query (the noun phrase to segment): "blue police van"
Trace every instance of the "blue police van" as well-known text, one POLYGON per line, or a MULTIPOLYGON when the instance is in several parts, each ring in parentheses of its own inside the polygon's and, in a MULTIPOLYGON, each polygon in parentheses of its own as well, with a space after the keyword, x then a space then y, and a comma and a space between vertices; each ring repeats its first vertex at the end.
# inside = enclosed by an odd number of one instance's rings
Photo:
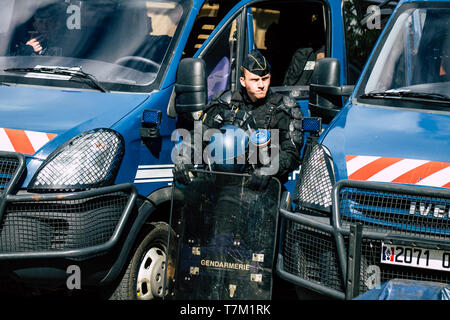
MULTIPOLYGON (((346 37, 355 26, 352 22, 367 14, 368 1, 361 10, 361 2, 330 0, 299 1, 287 0, 244 1, 158 0, 41 0, 13 1, 2 3, 0 32, 0 286, 8 295, 18 289, 21 295, 32 295, 45 289, 97 289, 116 299, 151 299, 164 297, 163 275, 169 267, 165 265, 171 197, 173 132, 180 125, 175 106, 176 94, 174 87, 179 62, 186 57, 198 57, 205 60, 209 97, 222 90, 239 88, 239 67, 246 52, 257 48, 267 56, 273 67, 273 89, 296 98, 304 113, 308 113, 308 82, 284 84, 284 76, 295 52, 302 47, 340 61, 337 85, 354 84, 363 64, 362 48, 371 48, 364 41, 377 38, 354 31, 353 36, 360 38, 359 48, 351 47, 346 37)), ((295 171, 285 187, 293 192, 298 171, 295 171)), ((299 70, 312 72, 315 62, 314 57, 299 70)), ((369 101, 382 101, 371 97, 369 101)))
POLYGON ((446 284, 450 283, 450 210, 450 59, 450 3, 446 1, 416 1, 412 0, 399 3, 379 39, 347 103, 341 108, 332 98, 349 88, 324 84, 322 80, 335 72, 340 61, 330 58, 319 61, 315 68, 311 88, 310 110, 313 115, 333 118, 323 133, 309 136, 295 193, 293 209, 281 210, 284 222, 277 268, 280 276, 295 284, 298 292, 312 296, 316 293, 338 299, 351 299, 372 289, 380 289, 382 284, 395 279, 446 284))

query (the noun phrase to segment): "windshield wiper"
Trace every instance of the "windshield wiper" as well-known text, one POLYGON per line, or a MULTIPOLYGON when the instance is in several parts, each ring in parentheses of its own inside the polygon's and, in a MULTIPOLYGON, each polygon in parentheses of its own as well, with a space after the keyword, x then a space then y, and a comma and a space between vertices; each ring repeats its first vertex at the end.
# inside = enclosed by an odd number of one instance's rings
POLYGON ((108 92, 97 80, 94 76, 83 71, 82 71, 81 67, 71 67, 35 66, 37 67, 21 68, 12 68, 4 69, 5 72, 11 72, 26 73, 30 72, 37 73, 49 74, 62 75, 70 76, 72 78, 68 79, 73 81, 72 77, 77 78, 75 79, 80 79, 92 87, 102 92, 108 92))
POLYGON ((372 92, 364 94, 359 97, 364 98, 379 98, 383 99, 385 98, 390 99, 388 98, 394 99, 407 98, 415 100, 426 100, 437 101, 446 103, 450 103, 450 96, 444 95, 445 94, 432 93, 420 92, 401 90, 386 90, 388 91, 376 92, 372 92))

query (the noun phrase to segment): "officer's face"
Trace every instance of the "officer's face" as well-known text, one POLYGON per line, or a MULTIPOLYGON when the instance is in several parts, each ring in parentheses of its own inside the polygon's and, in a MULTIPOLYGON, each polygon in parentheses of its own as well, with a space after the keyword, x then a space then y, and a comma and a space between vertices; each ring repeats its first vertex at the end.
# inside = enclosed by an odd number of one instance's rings
POLYGON ((33 24, 35 30, 42 34, 44 34, 48 33, 51 28, 50 25, 51 23, 50 19, 44 18, 35 18, 33 24))
POLYGON ((252 102, 254 102, 260 99, 265 98, 266 94, 267 94, 270 83, 270 74, 265 75, 261 76, 256 75, 245 69, 244 70, 244 75, 240 79, 241 84, 246 90, 249 97, 252 102))

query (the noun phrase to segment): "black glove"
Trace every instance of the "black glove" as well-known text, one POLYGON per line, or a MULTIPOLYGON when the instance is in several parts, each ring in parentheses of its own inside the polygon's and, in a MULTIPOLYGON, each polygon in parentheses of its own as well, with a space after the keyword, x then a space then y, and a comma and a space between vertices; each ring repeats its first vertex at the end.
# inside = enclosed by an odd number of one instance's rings
POLYGON ((191 164, 185 164, 181 163, 179 164, 175 164, 175 165, 172 171, 174 179, 181 184, 187 185, 191 182, 191 178, 190 174, 192 174, 191 171, 195 167, 191 164))
POLYGON ((264 171, 259 168, 252 173, 247 183, 247 186, 251 189, 257 191, 263 191, 268 185, 271 178, 271 176, 264 173, 264 171))

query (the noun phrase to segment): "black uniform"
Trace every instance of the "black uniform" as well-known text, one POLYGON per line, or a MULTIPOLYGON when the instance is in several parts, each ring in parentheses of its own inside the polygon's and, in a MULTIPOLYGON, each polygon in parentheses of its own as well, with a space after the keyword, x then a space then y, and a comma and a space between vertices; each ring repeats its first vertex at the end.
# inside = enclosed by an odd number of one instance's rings
POLYGON ((298 167, 300 162, 300 149, 303 142, 303 135, 299 128, 300 121, 303 117, 299 107, 295 100, 283 95, 269 91, 265 99, 261 99, 255 103, 251 102, 245 91, 245 90, 232 92, 226 91, 213 98, 202 117, 203 124, 208 128, 220 128, 227 124, 231 124, 243 129, 245 131, 253 129, 279 129, 279 168, 278 172, 275 176, 282 182, 286 180, 289 173, 298 167))
MULTIPOLYGON (((201 118, 204 129, 213 128, 219 129, 225 125, 230 124, 240 128, 247 132, 256 129, 278 130, 278 146, 271 142, 271 150, 277 149, 278 159, 271 159, 273 165, 274 160, 278 162, 278 170, 274 173, 276 167, 270 167, 267 171, 267 165, 258 167, 252 166, 253 172, 246 172, 252 174, 249 180, 249 188, 260 190, 265 188, 271 176, 275 176, 282 183, 287 182, 288 174, 300 165, 300 152, 303 141, 303 134, 300 129, 303 115, 296 101, 290 97, 275 93, 269 89, 265 98, 252 102, 249 97, 246 90, 242 87, 242 91, 227 91, 219 93, 211 100, 201 118)), ((253 50, 244 59, 242 67, 256 75, 262 77, 270 73, 271 67, 265 57, 257 50, 253 50)), ((173 171, 176 181, 187 184, 190 180, 186 172, 193 166, 176 164, 173 171)), ((184 145, 188 150, 193 148, 188 145, 184 145)))
MULTIPOLYGON (((252 103, 244 88, 240 91, 227 91, 220 93, 213 98, 201 116, 201 120, 204 127, 202 131, 210 128, 219 129, 226 125, 233 125, 242 129, 246 132, 258 129, 278 130, 278 146, 273 146, 277 139, 271 139, 271 147, 278 148, 278 171, 270 175, 263 170, 264 166, 259 164, 249 166, 249 178, 240 176, 221 174, 215 174, 213 183, 208 185, 209 211, 202 207, 208 218, 208 223, 202 232, 209 232, 211 240, 209 244, 218 244, 215 248, 217 256, 222 256, 231 261, 240 261, 245 256, 247 251, 261 253, 268 257, 273 253, 273 245, 267 245, 276 235, 276 220, 277 214, 272 215, 270 211, 274 208, 278 208, 279 194, 279 187, 270 176, 275 176, 282 184, 287 180, 288 174, 300 165, 300 151, 303 141, 303 135, 300 129, 300 123, 303 116, 296 101, 288 97, 269 90, 265 98, 252 103)), ((264 57, 255 52, 251 52, 243 64, 244 68, 255 74, 262 76, 270 72, 270 67, 264 57)), ((210 283, 206 283, 206 288, 219 286, 227 288, 227 284, 236 283, 232 273, 225 273, 221 272, 218 280, 211 277, 210 283)), ((186 184, 190 182, 186 172, 190 167, 175 164, 174 176, 177 181, 186 184)), ((259 292, 266 290, 265 284, 246 280, 246 288, 257 296, 259 292)), ((193 148, 186 144, 186 149, 193 148)))

